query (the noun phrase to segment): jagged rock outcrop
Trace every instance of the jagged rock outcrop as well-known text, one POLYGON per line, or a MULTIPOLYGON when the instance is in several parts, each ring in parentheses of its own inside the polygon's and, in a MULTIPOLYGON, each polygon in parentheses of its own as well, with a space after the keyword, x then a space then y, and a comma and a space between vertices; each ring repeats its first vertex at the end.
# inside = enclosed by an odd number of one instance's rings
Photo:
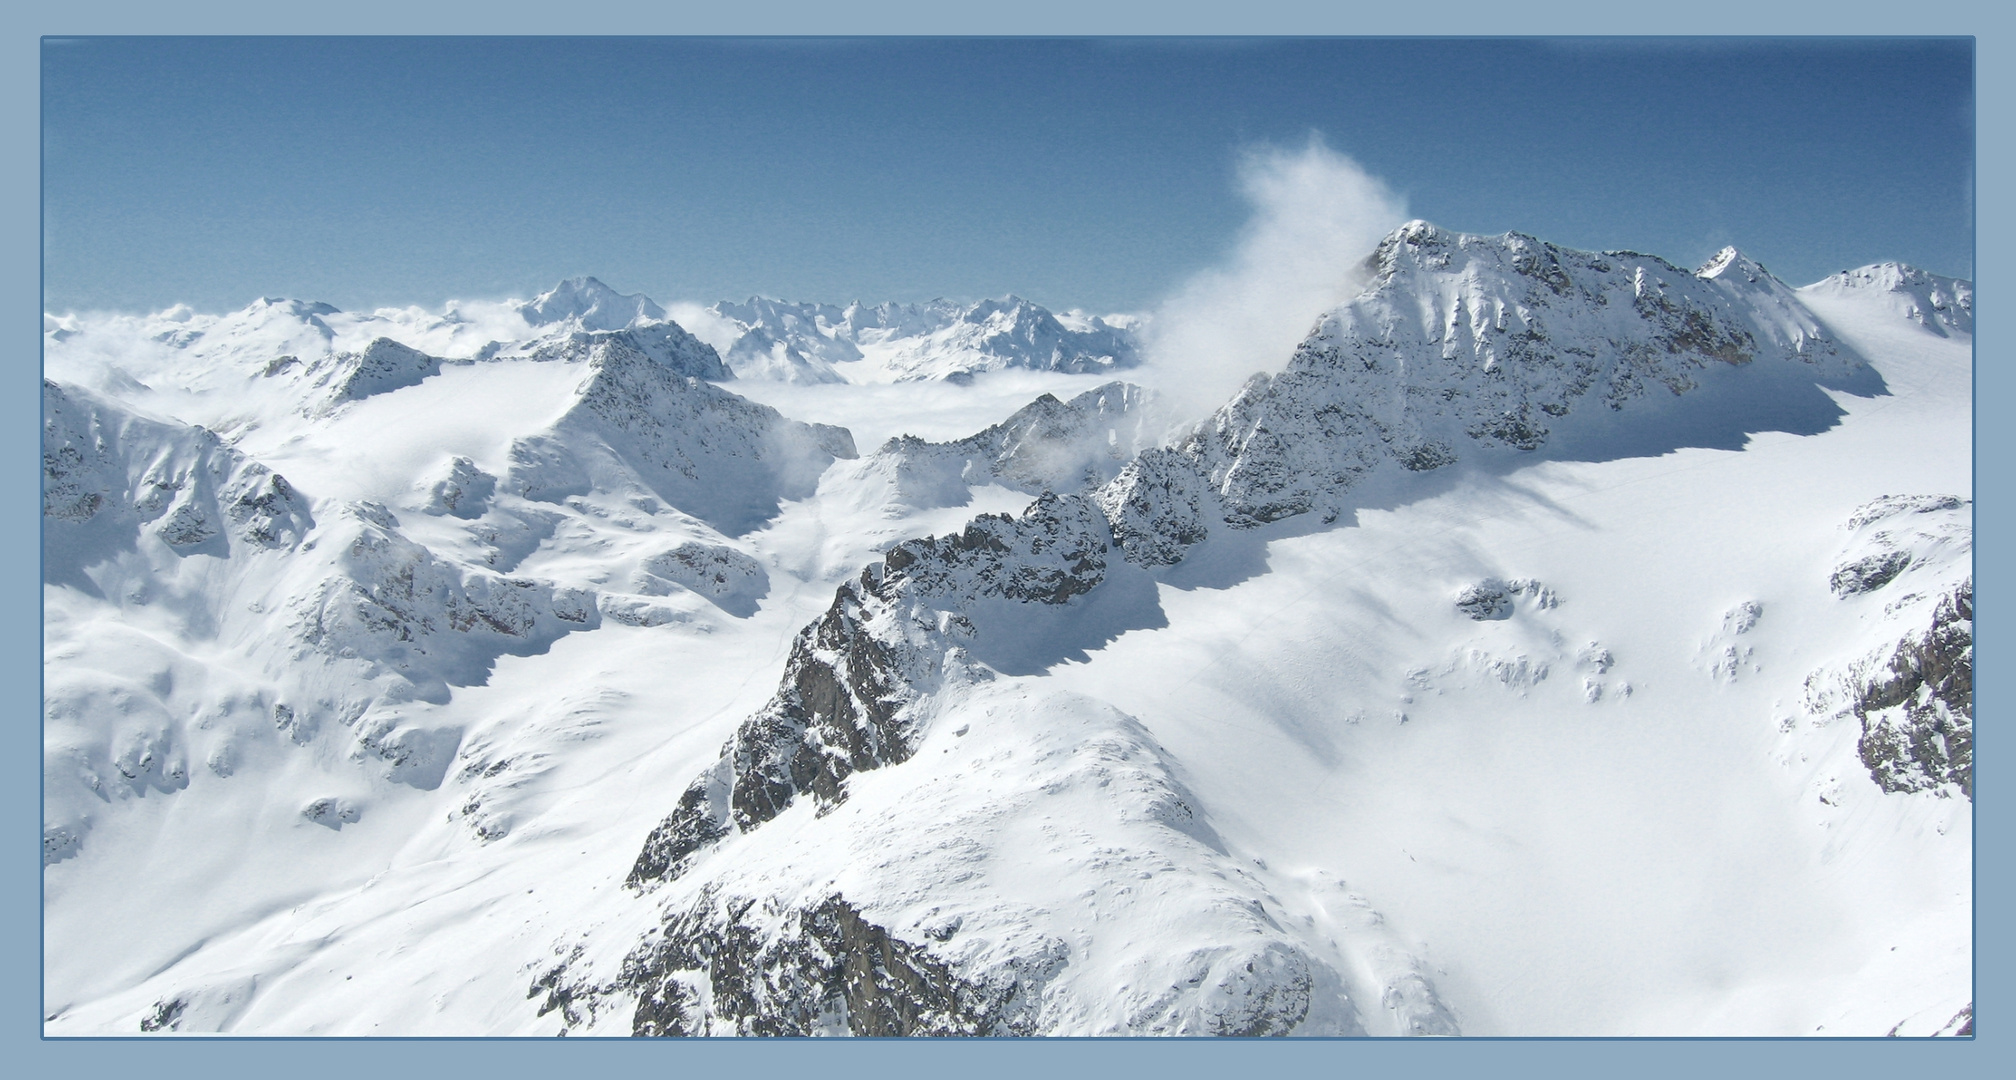
POLYGON ((448 515, 473 520, 483 516, 496 489, 496 478, 480 469, 471 459, 458 455, 451 458, 445 476, 427 486, 424 508, 430 514, 448 515))
POLYGON ((1114 479, 1093 494, 1107 516, 1117 542, 1129 561, 1148 567, 1166 566, 1181 562, 1189 547, 1208 539, 1212 522, 1222 520, 1220 500, 1189 456, 1174 450, 1150 447, 1123 468, 1114 479))
POLYGON ((1530 597, 1538 609, 1554 608, 1556 600, 1552 592, 1536 580, 1486 578, 1461 588, 1454 602, 1457 609, 1474 621, 1491 621, 1507 619, 1513 614, 1521 597, 1530 597))
POLYGON ((1806 710, 1823 721, 1853 717, 1861 727, 1856 754, 1879 788, 1888 793, 1959 793, 1971 799, 1973 783, 1973 597, 1970 501, 1953 496, 1889 496, 1860 507, 1846 523, 1853 536, 1828 582, 1843 602, 1860 605, 1871 626, 1861 653, 1842 663, 1823 666, 1806 679, 1806 710))
POLYGON ((835 894, 809 907, 786 907, 754 898, 723 897, 710 887, 665 927, 661 937, 626 958, 621 984, 637 997, 631 1032, 638 1036, 846 1034, 873 1037, 1034 1034, 1035 998, 1045 976, 1059 966, 1054 958, 1027 964, 984 983, 959 977, 946 963, 867 920, 844 898, 835 894))
POLYGON ((1973 784, 1972 709, 1973 653, 1972 642, 1973 602, 1971 577, 1935 603, 1929 625, 1922 632, 1899 641, 1881 666, 1866 665, 1852 707, 1863 726, 1857 752, 1878 786, 1887 792, 1939 791, 1951 785, 1971 800, 1973 784))

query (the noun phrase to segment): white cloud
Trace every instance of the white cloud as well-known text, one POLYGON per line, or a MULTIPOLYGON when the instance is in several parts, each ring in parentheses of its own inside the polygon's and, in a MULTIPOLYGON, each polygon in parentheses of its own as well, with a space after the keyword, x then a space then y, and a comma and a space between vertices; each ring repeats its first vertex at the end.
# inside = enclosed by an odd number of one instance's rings
POLYGON ((712 312, 700 303, 688 301, 676 301, 665 305, 668 316, 680 326, 703 342, 713 347, 724 357, 742 333, 742 328, 737 324, 712 312))
POLYGON ((1321 314, 1355 295, 1365 282, 1364 261, 1386 234, 1407 219, 1405 201, 1348 157, 1329 148, 1316 133, 1302 149, 1263 147, 1248 151, 1239 166, 1240 186, 1254 212, 1227 261, 1192 278, 1161 304, 1147 328, 1146 356, 1158 387, 1171 396, 1180 411, 1194 419, 1224 403, 1253 372, 1279 370, 1321 314))

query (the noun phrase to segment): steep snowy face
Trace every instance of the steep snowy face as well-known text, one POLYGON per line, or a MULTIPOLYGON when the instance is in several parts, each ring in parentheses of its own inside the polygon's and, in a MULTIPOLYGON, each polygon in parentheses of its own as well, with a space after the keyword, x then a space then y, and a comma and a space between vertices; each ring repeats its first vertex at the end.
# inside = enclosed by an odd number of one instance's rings
POLYGON ((962 306, 939 300, 919 305, 848 305, 792 304, 756 297, 744 304, 718 303, 708 310, 742 329, 729 351, 729 362, 742 377, 804 382, 964 379, 982 372, 1010 367, 1084 374, 1129 367, 1139 363, 1139 348, 1130 330, 1091 316, 1072 316, 1069 325, 1039 305, 1013 296, 962 306))
POLYGON ((564 280, 547 292, 517 307, 528 325, 542 327, 569 322, 584 331, 613 331, 667 319, 666 312, 646 296, 620 293, 593 277, 579 277, 564 280))
POLYGON ((594 492, 623 492, 654 496, 730 535, 746 532, 776 514, 781 500, 808 497, 832 460, 858 456, 845 428, 801 423, 691 376, 682 376, 618 334, 589 342, 583 363, 587 371, 575 402, 549 431, 520 438, 512 446, 505 488, 530 500, 558 503, 594 492))
POLYGON ((1842 272, 1797 290, 1799 295, 1830 298, 1881 297, 1883 306, 1937 335, 1971 337, 1973 330, 1973 307, 1972 282, 1937 275, 1902 263, 1884 262, 1842 272))
MULTIPOLYGON (((1312 512, 1331 518, 1352 506, 1354 489, 1378 471, 1428 472, 1469 459, 1487 467, 1510 467, 1532 453, 1589 460, 1662 453, 1683 445, 1739 445, 1751 430, 1822 430, 1842 414, 1815 386, 1821 383, 1875 392, 1882 382, 1763 268, 1729 248, 1695 274, 1648 255, 1570 251, 1520 235, 1473 237, 1415 221, 1391 234, 1369 259, 1374 278, 1359 297, 1323 315, 1278 375, 1255 375, 1234 399, 1176 446, 1223 508, 1204 507, 1177 530, 1197 534, 1217 518, 1242 528, 1312 512)), ((1143 484, 1178 488, 1187 506, 1199 485, 1167 474, 1179 461, 1159 458, 1122 474, 1104 500, 1115 507, 1135 505, 1133 532, 1153 501, 1143 484)))

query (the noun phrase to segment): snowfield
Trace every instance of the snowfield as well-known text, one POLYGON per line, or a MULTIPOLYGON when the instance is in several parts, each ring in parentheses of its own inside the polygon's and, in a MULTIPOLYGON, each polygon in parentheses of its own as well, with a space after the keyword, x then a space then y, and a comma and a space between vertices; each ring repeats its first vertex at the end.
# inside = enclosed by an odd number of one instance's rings
POLYGON ((1579 253, 1521 235, 1475 237, 1412 221, 1378 246, 1361 294, 1315 319, 1307 340, 1206 418, 1176 416, 1130 318, 1051 313, 1024 300, 845 307, 764 299, 672 310, 582 278, 529 301, 359 313, 269 298, 234 314, 49 315, 44 388, 45 1035, 1928 1035, 1972 1032, 1972 284, 1889 263, 1792 289, 1731 248, 1694 272, 1636 252, 1579 253))

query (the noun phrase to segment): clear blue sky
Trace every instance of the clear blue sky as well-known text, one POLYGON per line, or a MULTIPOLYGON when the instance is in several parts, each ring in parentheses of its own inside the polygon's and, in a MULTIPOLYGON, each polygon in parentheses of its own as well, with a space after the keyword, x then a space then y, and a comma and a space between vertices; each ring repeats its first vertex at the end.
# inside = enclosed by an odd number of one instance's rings
POLYGON ((1967 39, 1360 40, 140 38, 46 40, 42 55, 46 308, 156 309, 178 301, 218 311, 270 294, 325 300, 345 308, 530 294, 584 272, 664 301, 770 296, 835 301, 1021 294, 1050 305, 1139 310, 1224 253, 1247 215, 1233 183, 1240 150, 1258 144, 1301 145, 1314 130, 1407 198, 1412 215, 1469 232, 1523 231, 1572 247, 1641 249, 1690 265, 1733 242, 1796 285, 1848 266, 1896 258, 1945 274, 1972 276, 1973 50, 1967 39))

